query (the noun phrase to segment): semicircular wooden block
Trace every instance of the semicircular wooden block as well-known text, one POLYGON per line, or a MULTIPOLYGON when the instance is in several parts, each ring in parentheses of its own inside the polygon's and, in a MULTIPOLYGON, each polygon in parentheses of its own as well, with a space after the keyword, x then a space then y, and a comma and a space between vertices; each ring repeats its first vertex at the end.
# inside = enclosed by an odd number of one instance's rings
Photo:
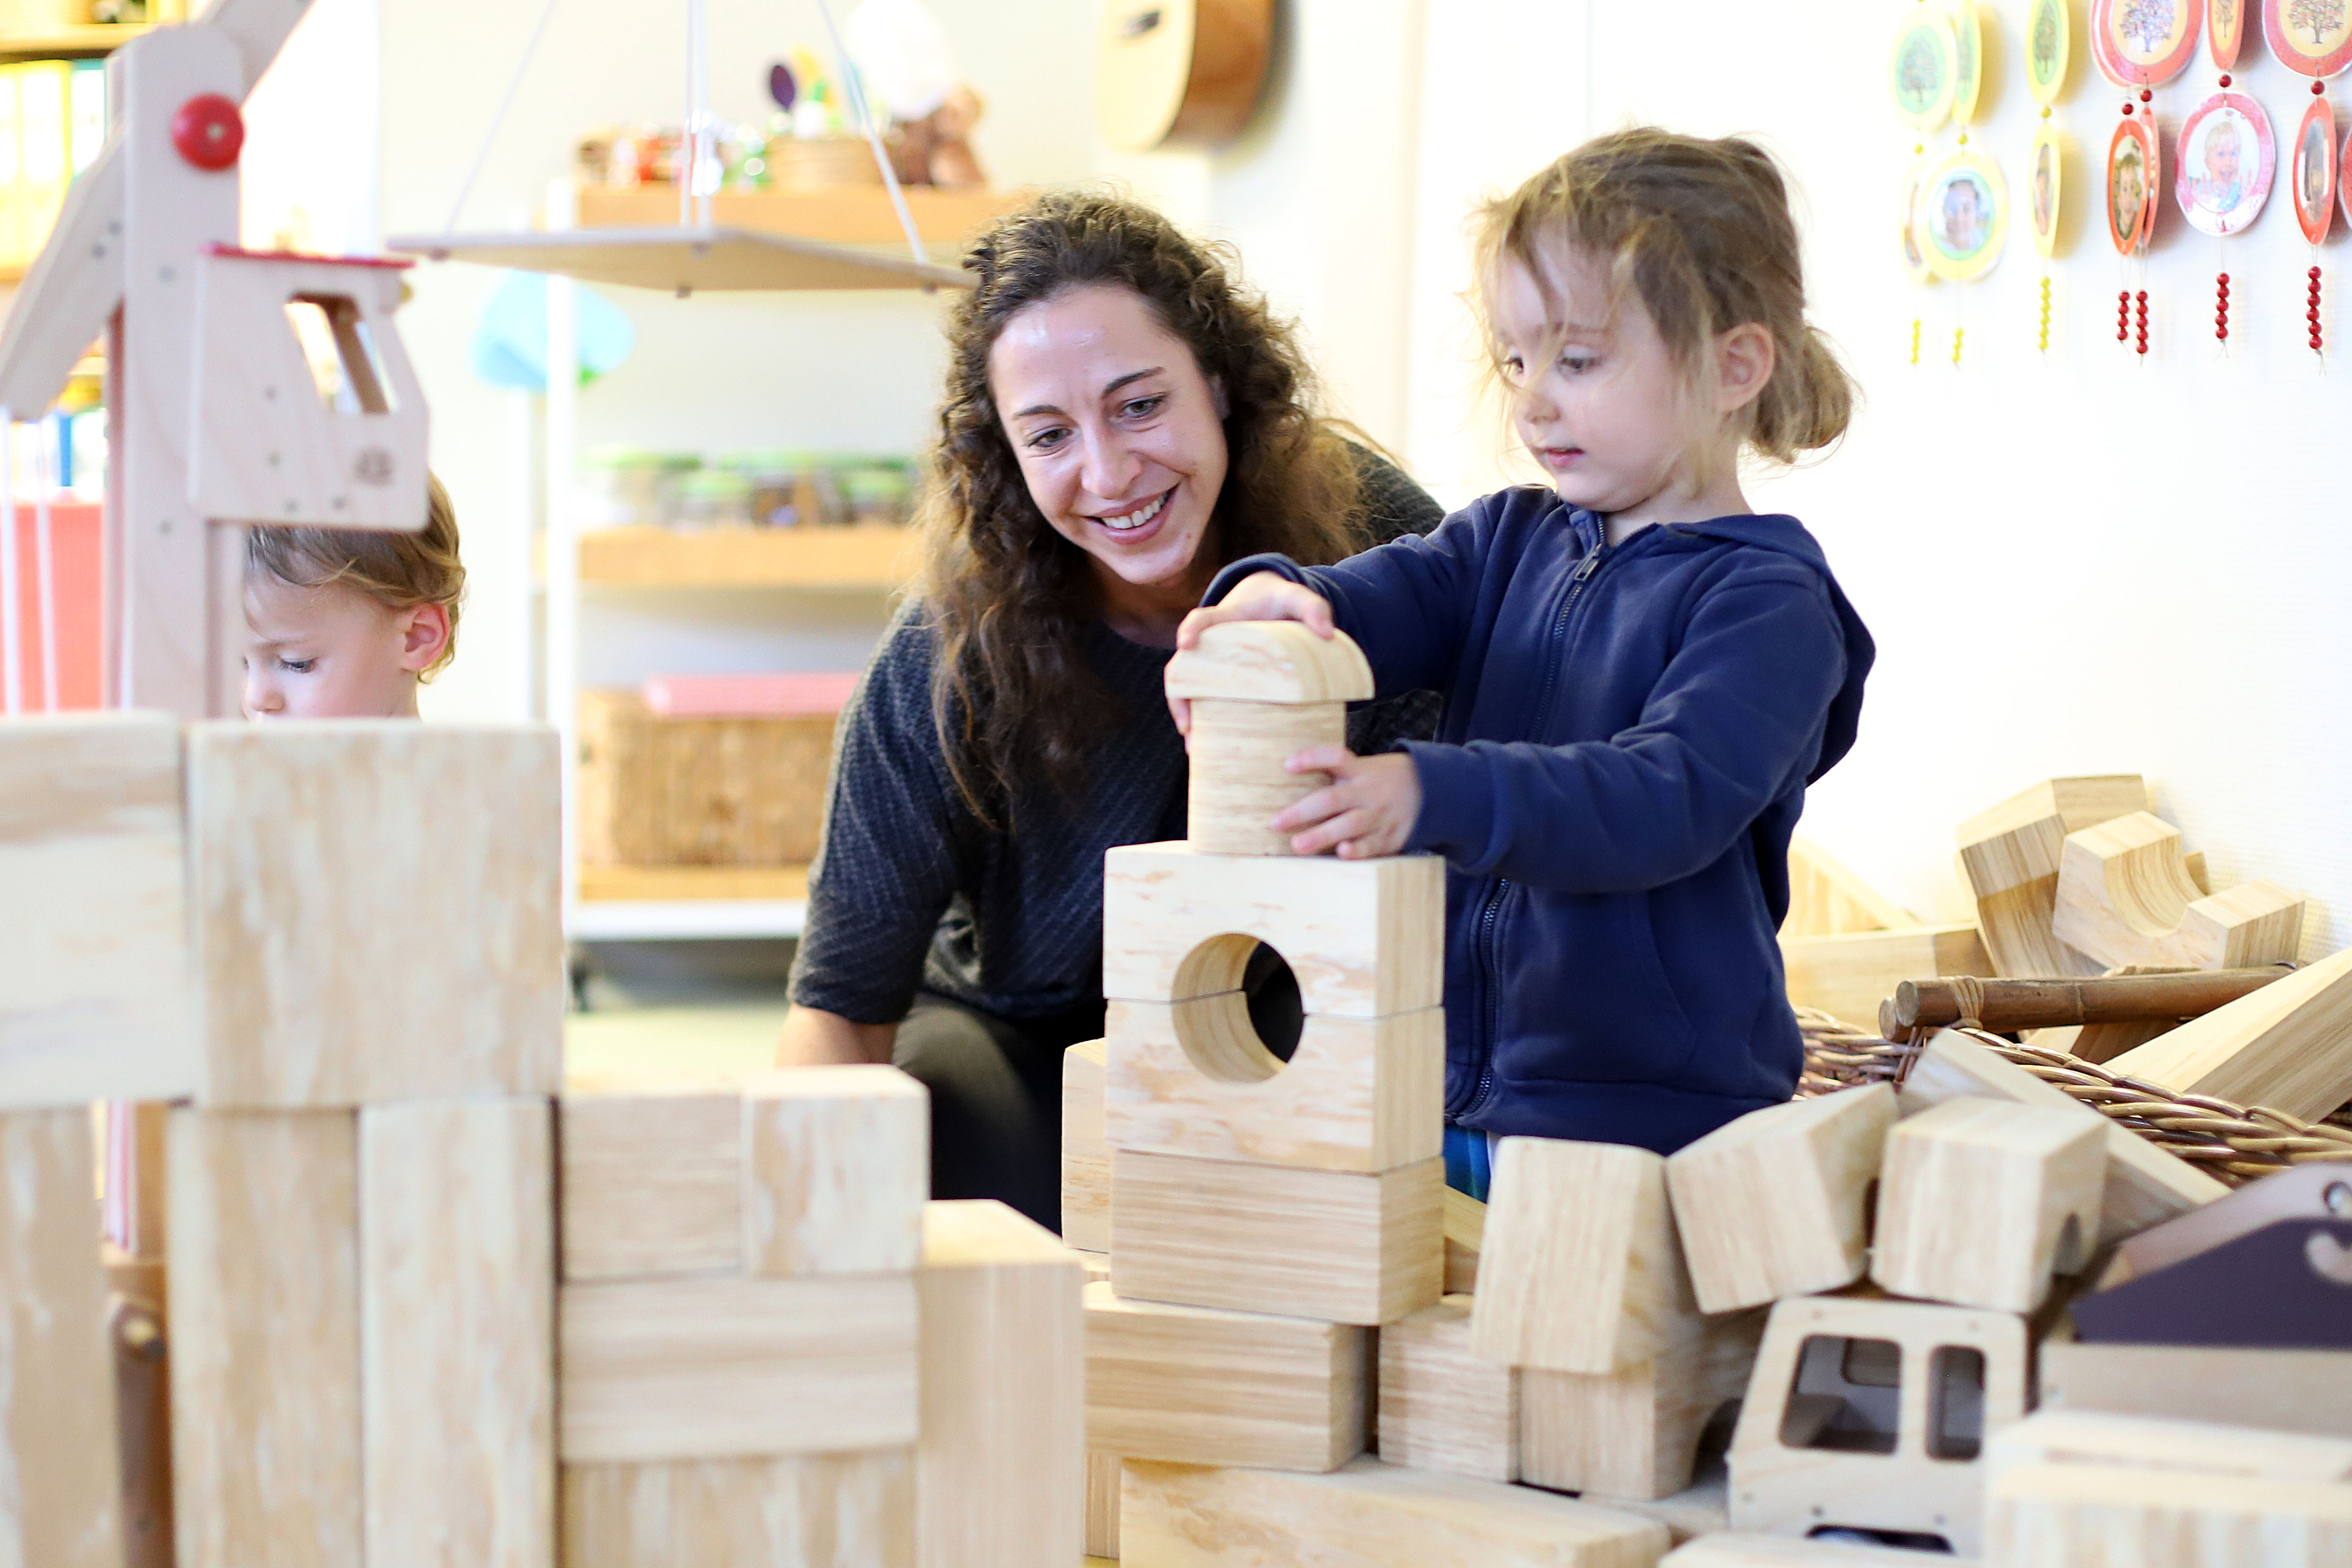
POLYGON ((1373 675, 1358 646, 1342 631, 1325 638, 1297 621, 1224 622, 1204 629, 1196 647, 1174 655, 1166 669, 1166 690, 1170 696, 1285 703, 1368 700, 1374 695, 1373 675))
POLYGON ((2272 881, 2252 880, 2211 896, 2201 895, 2185 860, 2179 829, 2144 811, 2128 814, 2066 836, 2061 856, 2053 931, 2061 941, 2108 965, 2182 965, 2200 969, 2243 967, 2292 960, 2299 948, 2305 901, 2272 881))

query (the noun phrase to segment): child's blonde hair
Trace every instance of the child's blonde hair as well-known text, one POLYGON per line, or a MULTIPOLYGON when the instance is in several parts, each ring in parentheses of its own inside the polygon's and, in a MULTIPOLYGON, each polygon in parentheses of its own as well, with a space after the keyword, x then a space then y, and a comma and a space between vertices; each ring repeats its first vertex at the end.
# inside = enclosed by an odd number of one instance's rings
POLYGON ((1777 353, 1774 373, 1746 413, 1745 438, 1759 451, 1780 462, 1835 442, 1847 428, 1855 395, 1853 381, 1825 339, 1807 322, 1799 241, 1781 172, 1767 152, 1741 137, 1706 140, 1641 126, 1600 136, 1569 153, 1477 215, 1475 299, 1481 314, 1491 324, 1504 267, 1515 263, 1540 282, 1554 277, 1566 254, 1588 253, 1609 269, 1616 300, 1635 289, 1677 363, 1696 374, 1704 345, 1730 327, 1754 321, 1771 333, 1777 353))
POLYGON ((267 576, 291 586, 311 590, 339 584, 354 588, 385 607, 398 611, 426 604, 441 605, 448 614, 449 637, 437 658, 418 677, 426 682, 453 658, 466 574, 460 558, 458 531, 449 497, 436 477, 428 476, 428 508, 426 526, 419 532, 385 532, 308 527, 255 527, 248 530, 247 574, 267 576))

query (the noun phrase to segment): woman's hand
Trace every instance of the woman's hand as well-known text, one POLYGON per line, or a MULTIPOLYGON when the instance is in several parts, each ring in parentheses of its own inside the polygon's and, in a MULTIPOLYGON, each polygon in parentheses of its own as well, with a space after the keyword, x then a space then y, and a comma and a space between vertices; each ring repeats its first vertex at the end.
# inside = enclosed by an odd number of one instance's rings
MULTIPOLYGON (((1203 629, 1228 621, 1297 621, 1328 640, 1336 633, 1329 602, 1310 589, 1272 572, 1256 572, 1241 581, 1218 605, 1192 609, 1180 625, 1176 640, 1179 653, 1195 647, 1203 629)), ((1168 700, 1172 720, 1180 733, 1190 735, 1190 699, 1171 696, 1168 700)))
POLYGON ((1292 848, 1299 854, 1316 854, 1336 846, 1339 858, 1357 859, 1390 856, 1401 852, 1416 821, 1423 798, 1415 765, 1410 754, 1395 752, 1359 758, 1344 746, 1331 745, 1307 749, 1290 757, 1286 765, 1291 773, 1325 772, 1332 775, 1333 783, 1297 800, 1273 819, 1274 827, 1292 834, 1292 848))

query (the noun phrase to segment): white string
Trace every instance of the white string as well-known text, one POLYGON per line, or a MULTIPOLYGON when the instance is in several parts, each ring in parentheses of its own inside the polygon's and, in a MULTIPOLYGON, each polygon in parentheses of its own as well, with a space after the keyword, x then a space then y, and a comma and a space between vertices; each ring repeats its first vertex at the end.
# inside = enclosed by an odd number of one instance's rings
POLYGON ((19 542, 16 488, 14 482, 14 440, 16 426, 11 412, 0 408, 0 704, 11 717, 23 712, 22 628, 20 624, 19 542))
MULTIPOLYGON (((52 471, 47 462, 48 448, 45 440, 35 447, 37 591, 39 619, 44 710, 54 713, 59 707, 60 680, 58 671, 52 514, 52 471)), ((67 439, 67 426, 63 416, 54 416, 47 423, 53 438, 67 439)))
POLYGON ((895 173, 867 107, 862 87, 826 0, 818 0, 818 6, 832 40, 837 67, 860 128, 869 143, 913 257, 918 265, 927 265, 927 258, 895 173))
POLYGON ((491 146, 511 106, 528 66, 534 56, 558 0, 545 0, 540 15, 452 205, 445 232, 454 234, 462 207, 483 167, 491 146))

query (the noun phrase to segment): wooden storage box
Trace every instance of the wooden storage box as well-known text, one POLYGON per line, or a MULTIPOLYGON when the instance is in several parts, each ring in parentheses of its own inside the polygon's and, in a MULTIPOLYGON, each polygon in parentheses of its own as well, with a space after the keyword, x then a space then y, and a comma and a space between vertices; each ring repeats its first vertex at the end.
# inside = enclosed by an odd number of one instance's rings
POLYGON ((640 694, 626 690, 589 690, 582 694, 581 750, 577 776, 580 858, 586 865, 796 865, 814 859, 823 816, 836 715, 827 714, 764 718, 664 718, 653 713, 640 694))

